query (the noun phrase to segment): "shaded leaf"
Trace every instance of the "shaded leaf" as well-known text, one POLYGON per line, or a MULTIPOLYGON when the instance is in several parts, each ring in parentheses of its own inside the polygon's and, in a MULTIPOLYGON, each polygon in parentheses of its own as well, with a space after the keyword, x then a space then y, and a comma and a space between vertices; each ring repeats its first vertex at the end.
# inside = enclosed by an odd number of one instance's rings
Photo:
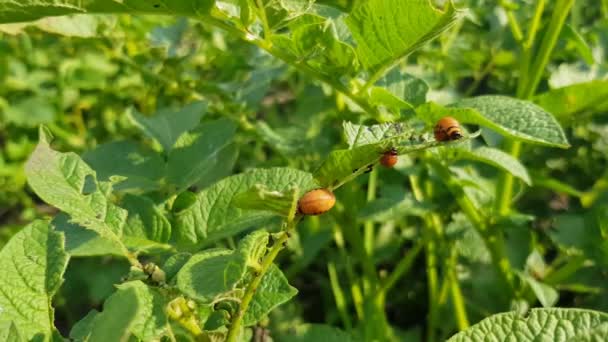
POLYGON ((224 157, 222 153, 223 149, 231 143, 236 130, 236 125, 231 121, 227 119, 219 119, 202 124, 194 130, 183 135, 178 139, 173 149, 169 152, 168 159, 168 181, 172 184, 176 185, 180 191, 200 181, 204 177, 212 174, 217 167, 224 167, 222 161, 224 157))
POLYGON ((129 110, 129 115, 135 124, 142 129, 145 134, 159 142, 165 152, 170 152, 177 140, 182 134, 198 125, 202 116, 206 113, 207 105, 205 102, 194 102, 178 110, 168 109, 159 110, 154 116, 146 116, 133 109, 129 110))
POLYGON ((88 164, 96 171, 98 179, 104 181, 109 181, 112 176, 126 177, 126 179, 116 184, 113 188, 117 190, 130 190, 149 191, 158 190, 161 185, 161 180, 165 173, 165 166, 162 158, 160 154, 131 141, 117 141, 104 144, 102 144, 87 152, 82 156, 83 160, 88 164))
POLYGON ((472 150, 462 149, 456 149, 457 157, 461 158, 478 161, 485 163, 511 173, 515 177, 519 178, 527 184, 531 186, 531 180, 526 168, 519 161, 519 160, 500 150, 488 147, 481 147, 472 150))
POLYGON ((132 336, 145 340, 158 339, 168 333, 169 326, 165 312, 166 303, 162 296, 154 289, 149 287, 140 281, 134 281, 118 285, 118 290, 105 301, 103 311, 93 318, 89 341, 120 341, 132 336))

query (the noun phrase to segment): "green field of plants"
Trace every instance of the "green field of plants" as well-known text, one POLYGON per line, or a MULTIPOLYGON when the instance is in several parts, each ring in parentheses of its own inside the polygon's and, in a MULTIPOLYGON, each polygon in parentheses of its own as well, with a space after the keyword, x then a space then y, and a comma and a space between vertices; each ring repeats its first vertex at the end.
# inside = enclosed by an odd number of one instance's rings
POLYGON ((452 341, 608 341, 608 0, 0 0, 0 341, 226 341, 233 342, 452 341))

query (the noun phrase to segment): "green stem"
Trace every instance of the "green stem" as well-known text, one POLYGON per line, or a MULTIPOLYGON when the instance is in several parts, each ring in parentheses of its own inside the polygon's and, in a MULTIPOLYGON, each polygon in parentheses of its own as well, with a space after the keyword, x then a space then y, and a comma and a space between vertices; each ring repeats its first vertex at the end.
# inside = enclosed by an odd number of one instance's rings
POLYGON ((288 232, 294 228, 296 221, 291 221, 288 226, 279 238, 275 241, 273 246, 265 257, 259 269, 252 280, 248 285, 240 303, 238 312, 233 316, 226 340, 228 342, 235 342, 238 338, 241 326, 242 320, 255 293, 262 279, 272 264, 277 255, 284 247, 284 243, 288 240, 290 235, 288 232))
POLYGON ((412 266, 416 258, 424 245, 425 244, 421 242, 417 242, 405 255, 397 264, 395 268, 392 272, 387 278, 382 287, 378 293, 378 297, 379 295, 385 296, 396 284, 398 280, 408 273, 412 266))
MULTIPOLYGON (((369 258, 373 260, 374 246, 374 224, 371 220, 367 220, 364 224, 364 244, 365 250, 369 258)), ((376 194, 378 174, 378 169, 375 167, 369 175, 369 178, 367 190, 367 202, 369 203, 376 199, 376 194)))
POLYGON ((271 33, 263 1, 261 0, 256 0, 256 5, 257 5, 260 16, 260 20, 262 21, 263 29, 264 39, 267 40, 271 33))
POLYGON ((501 4, 506 13, 509 26, 511 30, 512 34, 514 38, 517 42, 522 42, 523 38, 523 35, 519 24, 516 17, 511 9, 501 4))
POLYGON ((345 328, 348 330, 352 330, 352 325, 349 314, 348 315, 345 297, 339 282, 337 272, 335 266, 332 262, 328 262, 327 265, 328 273, 332 290, 338 311, 345 328))
POLYGON ((532 53, 536 39, 536 35, 540 26, 540 24, 545 6, 545 0, 538 0, 532 21, 531 21, 526 40, 523 45, 520 67, 520 72, 517 90, 517 97, 523 99, 525 88, 529 81, 530 65, 532 57, 532 53))
MULTIPOLYGON (((503 172, 499 177, 496 189, 496 193, 495 212, 500 215, 505 215, 509 213, 512 199, 513 197, 513 187, 514 179, 512 174, 508 172, 503 172)), ((517 141, 507 140, 505 143, 505 150, 515 158, 519 157, 521 149, 521 143, 517 141)))
POLYGON ((547 30, 544 36, 532 67, 530 71, 531 73, 530 81, 526 85, 525 90, 522 97, 525 99, 530 99, 535 92, 541 79, 543 73, 559 37, 561 31, 566 19, 570 12, 575 0, 558 0, 558 1, 554 10, 547 30))
POLYGON ((470 326, 463 297, 458 280, 456 267, 457 265, 457 249, 453 247, 451 251, 447 269, 452 299, 453 306, 458 328, 460 331, 465 330, 470 326))
POLYGON ((500 230, 489 230, 486 220, 479 212, 474 204, 461 187, 458 181, 444 165, 435 160, 429 160, 430 164, 447 186, 448 190, 452 193, 461 209, 483 238, 486 245, 491 254, 492 262, 496 269, 503 279, 508 288, 513 292, 514 286, 514 278, 511 266, 504 247, 504 240, 500 230))
MULTIPOLYGON (((438 278, 436 253, 437 249, 436 243, 439 236, 436 232, 440 227, 434 226, 436 222, 432 217, 436 213, 430 213, 424 218, 425 226, 425 231, 424 235, 427 279, 428 299, 429 308, 427 330, 427 341, 432 342, 436 340, 435 336, 439 305, 438 300, 439 296, 438 287, 438 278)), ((424 194, 420 185, 418 176, 413 175, 409 177, 413 194, 417 201, 422 202, 424 199, 424 194)))
POLYGON ((363 295, 361 289, 355 276, 351 261, 345 249, 345 245, 343 235, 341 229, 339 225, 335 225, 334 234, 334 239, 338 248, 341 258, 345 262, 347 275, 350 285, 351 294, 355 308, 356 313, 359 320, 363 320, 364 316, 363 299, 363 295))

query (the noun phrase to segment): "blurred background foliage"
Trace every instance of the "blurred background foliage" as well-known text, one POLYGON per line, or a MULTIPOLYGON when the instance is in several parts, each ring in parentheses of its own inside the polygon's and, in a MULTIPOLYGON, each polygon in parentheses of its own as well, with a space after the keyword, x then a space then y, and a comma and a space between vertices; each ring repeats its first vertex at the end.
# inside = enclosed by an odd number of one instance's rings
MULTIPOLYGON (((342 120, 371 124, 373 119, 356 110, 346 98, 259 50, 213 27, 182 18, 146 16, 77 16, 66 23, 60 18, 46 19, 30 25, 0 25, 0 247, 27 222, 55 213, 53 208, 45 205, 26 187, 23 164, 37 142, 37 125, 46 124, 55 135, 57 149, 82 153, 109 142, 131 138, 152 146, 154 142, 139 132, 130 113, 152 114, 161 109, 179 110, 194 101, 207 100, 206 120, 228 118, 238 126, 233 147, 225 156, 234 160, 233 167, 215 179, 253 167, 286 166, 312 171, 330 150, 343 147, 342 120)), ((608 211, 608 6, 605 1, 577 0, 543 78, 535 101, 551 111, 564 127, 572 147, 568 151, 527 145, 521 159, 533 178, 533 187, 519 186, 515 207, 518 212, 506 231, 509 255, 515 267, 559 290, 558 306, 591 308, 608 312, 608 211), (556 90, 583 83, 588 86, 570 91, 556 90), (570 272, 550 272, 567 263, 570 272)), ((378 202, 367 204, 365 189, 369 177, 362 177, 337 192, 339 202, 333 215, 306 219, 281 262, 291 284, 300 290, 297 299, 273 311, 272 324, 278 331, 296 321, 341 323, 328 277, 327 260, 331 260, 335 272, 345 273, 350 259, 343 248, 336 248, 335 224, 347 231, 365 218, 378 223, 374 258, 380 270, 391 270, 406 248, 416 241, 421 211, 437 207, 447 225, 446 233, 457 241, 462 286, 472 322, 509 307, 492 290, 495 279, 488 266, 490 257, 481 240, 445 190, 438 188, 430 203, 415 203, 404 176, 418 171, 417 157, 403 158, 395 170, 380 170, 378 202), (401 204, 390 213, 377 209, 397 201, 401 204)), ((471 8, 466 19, 401 63, 400 69, 425 81, 430 88, 425 99, 445 105, 464 97, 486 94, 515 95, 517 85, 518 55, 503 1, 467 0, 456 2, 457 6, 471 8)), ((70 327, 92 307, 99 307, 127 267, 126 263, 108 257, 101 259, 76 259, 71 262, 56 305, 59 326, 70 327)), ((411 272, 394 287, 386 306, 388 318, 405 336, 420 337, 427 308, 424 259, 419 255, 411 272)), ((457 164, 463 179, 480 184, 479 199, 495 184, 497 170, 461 160, 457 164)), ((519 1, 506 4, 523 23, 533 14, 534 1, 519 1)), ((355 1, 328 0, 319 2, 349 10, 355 1)), ((491 146, 499 146, 500 136, 484 131, 484 140, 491 146)), ((443 333, 448 336, 455 324, 451 322, 443 333)), ((449 322, 454 319, 448 311, 441 314, 449 322)))

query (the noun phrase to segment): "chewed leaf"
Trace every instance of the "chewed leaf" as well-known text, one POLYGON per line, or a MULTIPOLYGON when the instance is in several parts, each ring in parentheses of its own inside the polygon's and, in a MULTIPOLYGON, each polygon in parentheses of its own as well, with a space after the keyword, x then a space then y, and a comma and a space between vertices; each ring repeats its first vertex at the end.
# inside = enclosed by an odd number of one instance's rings
POLYGON ((406 127, 401 123, 386 123, 368 126, 364 125, 354 124, 344 120, 343 125, 344 133, 349 147, 353 147, 358 146, 376 143, 384 139, 397 135, 402 134, 404 130, 408 130, 414 133, 412 129, 406 127))
MULTIPOLYGON (((505 341, 510 340, 525 341, 577 341, 584 336, 588 336, 601 328, 605 331, 608 324, 608 315, 597 311, 581 309, 532 309, 527 315, 523 316, 514 312, 498 314, 487 318, 466 330, 461 332, 450 338, 447 342, 469 342, 482 340, 505 341)), ((585 338, 579 341, 587 341, 585 338)))
POLYGON ((122 234, 127 215, 125 210, 112 204, 107 197, 111 191, 110 184, 97 181, 95 172, 74 153, 62 153, 52 150, 49 144, 50 137, 44 128, 40 128, 40 142, 26 163, 25 170, 30 186, 43 200, 69 214, 74 222, 95 232, 101 236, 115 243, 120 244, 119 238, 122 234))

